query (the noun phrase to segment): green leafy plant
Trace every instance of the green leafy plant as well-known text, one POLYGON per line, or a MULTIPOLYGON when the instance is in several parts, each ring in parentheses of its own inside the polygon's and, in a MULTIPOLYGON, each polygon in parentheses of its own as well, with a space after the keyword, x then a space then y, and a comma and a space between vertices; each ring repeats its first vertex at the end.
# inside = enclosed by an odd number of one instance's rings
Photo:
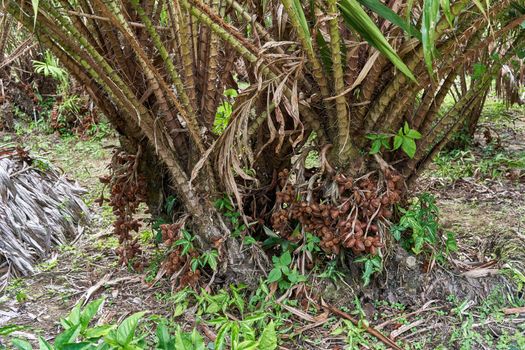
POLYGON ((181 229, 182 237, 183 238, 181 238, 175 242, 175 246, 181 246, 182 248, 181 254, 184 255, 188 254, 194 247, 193 244, 193 240, 194 242, 195 238, 190 232, 185 229, 181 229))
POLYGON ((416 140, 420 139, 423 136, 416 130, 410 128, 407 122, 405 122, 404 126, 399 129, 398 133, 394 135, 390 134, 369 134, 365 137, 372 141, 370 152, 368 153, 373 154, 380 153, 382 149, 390 150, 394 151, 400 149, 411 158, 413 158, 416 152, 416 140), (393 143, 391 146, 391 140, 393 137, 393 143))
MULTIPOLYGON (((137 335, 136 330, 139 322, 143 317, 145 313, 141 312, 136 313, 123 320, 119 326, 109 324, 92 327, 90 327, 90 323, 100 310, 104 302, 104 299, 99 299, 90 303, 83 308, 78 304, 74 307, 67 317, 61 320, 61 324, 64 330, 55 337, 53 345, 41 337, 38 338, 39 350, 68 350, 72 349, 101 350, 137 350, 144 349, 146 344, 144 335, 137 335)), ((16 349, 23 350, 32 350, 33 348, 30 343, 22 339, 15 338, 10 342, 16 349)))
POLYGON ((204 269, 207 265, 208 266, 214 271, 218 270, 217 269, 219 253, 216 249, 212 249, 201 253, 197 258, 193 258, 191 262, 191 267, 194 272, 199 267, 204 269))
POLYGON ((289 251, 285 251, 280 257, 274 256, 272 258, 273 264, 273 268, 268 275, 267 283, 272 283, 277 282, 280 289, 286 289, 295 284, 306 281, 306 277, 298 272, 297 269, 290 269, 289 266, 292 261, 291 255, 289 251))
POLYGON ((220 350, 225 348, 227 336, 230 339, 231 349, 246 350, 266 349, 273 350, 277 348, 277 336, 274 323, 271 321, 265 326, 258 337, 253 323, 263 320, 267 316, 264 312, 245 317, 241 320, 232 320, 226 317, 222 317, 209 321, 218 328, 217 337, 214 343, 214 349, 220 350))
POLYGON ((419 139, 423 136, 416 130, 410 128, 407 122, 405 122, 404 127, 400 128, 398 132, 394 138, 393 150, 396 150, 400 148, 411 158, 413 158, 415 154, 416 150, 416 145, 415 140, 419 139))
MULTIPOLYGON (((239 237, 246 233, 247 229, 252 226, 256 224, 257 222, 248 223, 247 226, 241 219, 241 214, 235 207, 228 196, 225 195, 221 198, 217 199, 214 203, 215 207, 220 210, 223 216, 226 217, 230 224, 232 229, 231 233, 232 237, 239 237)), ((253 244, 256 242, 254 238, 247 235, 245 235, 246 242, 249 244, 253 244)))
POLYGON ((363 271, 362 275, 363 285, 366 286, 371 282, 371 278, 373 274, 381 272, 383 268, 383 261, 381 255, 368 255, 370 254, 361 256, 354 260, 354 262, 359 263, 363 263, 364 265, 363 271))
POLYGON ((227 126, 231 117, 233 110, 233 103, 235 99, 238 95, 238 92, 234 89, 226 89, 224 92, 225 99, 217 108, 214 123, 212 129, 213 133, 219 135, 223 133, 227 126))
POLYGON ((156 334, 158 341, 156 349, 159 350, 205 350, 206 346, 203 338, 195 328, 190 332, 186 332, 178 325, 175 330, 175 334, 171 336, 168 326, 163 322, 157 326, 156 334))
POLYGON ((344 273, 338 270, 337 265, 337 260, 332 260, 327 263, 325 268, 323 272, 322 273, 318 275, 318 277, 323 278, 327 278, 335 282, 335 281, 340 280, 344 280, 344 273))
POLYGON ((436 205, 434 197, 428 193, 424 193, 414 200, 411 206, 408 209, 398 208, 402 215, 398 224, 392 227, 391 232, 396 240, 400 241, 405 249, 411 251, 417 255, 421 253, 426 243, 432 247, 436 245, 438 241, 438 219, 439 211, 436 205), (409 231, 407 236, 402 234, 409 231))
POLYGON ((43 75, 47 77, 51 77, 63 83, 67 84, 68 79, 68 75, 65 69, 61 68, 58 60, 50 51, 46 51, 44 55, 44 61, 33 60, 33 65, 35 72, 43 75))
POLYGON ((398 224, 392 227, 391 232, 396 240, 400 241, 402 245, 406 250, 418 255, 424 252, 428 252, 434 255, 440 262, 444 261, 444 253, 448 254, 458 250, 455 235, 451 232, 445 232, 444 238, 440 236, 439 231, 440 227, 438 222, 439 214, 439 210, 434 196, 428 193, 423 193, 419 197, 415 198, 408 209, 398 208, 402 215, 398 224))

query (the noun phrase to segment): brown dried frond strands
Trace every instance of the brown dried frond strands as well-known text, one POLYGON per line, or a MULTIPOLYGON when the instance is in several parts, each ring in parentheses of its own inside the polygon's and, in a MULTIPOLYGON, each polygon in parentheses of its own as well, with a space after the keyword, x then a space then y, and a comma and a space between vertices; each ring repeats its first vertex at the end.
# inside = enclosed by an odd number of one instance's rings
MULTIPOLYGON (((134 260, 141 255, 141 250, 137 238, 133 238, 132 231, 138 232, 141 226, 139 220, 133 218, 140 204, 146 200, 147 191, 145 178, 137 173, 138 164, 139 158, 135 155, 128 154, 123 151, 116 151, 110 164, 111 174, 100 178, 101 182, 110 186, 110 194, 109 203, 116 218, 113 224, 113 232, 119 239, 120 246, 116 251, 120 257, 119 264, 126 264, 133 260, 133 267, 140 270, 142 267, 142 263, 134 260)), ((96 201, 101 204, 105 199, 102 197, 96 201)))
POLYGON ((276 193, 277 208, 272 215, 271 222, 273 229, 284 238, 296 243, 302 239, 305 232, 312 233, 321 239, 320 247, 328 254, 339 254, 343 248, 351 249, 355 254, 368 253, 375 255, 384 245, 384 232, 385 222, 392 217, 392 206, 400 201, 403 193, 404 183, 403 177, 396 172, 389 170, 373 179, 371 174, 355 180, 342 174, 335 175, 330 181, 338 188, 338 196, 328 196, 323 192, 323 188, 327 188, 326 184, 318 183, 317 189, 313 189, 309 202, 307 191, 299 192, 298 187, 289 182, 290 176, 289 171, 285 169, 279 173, 279 181, 281 190, 276 193), (302 231, 294 230, 299 223, 302 231))

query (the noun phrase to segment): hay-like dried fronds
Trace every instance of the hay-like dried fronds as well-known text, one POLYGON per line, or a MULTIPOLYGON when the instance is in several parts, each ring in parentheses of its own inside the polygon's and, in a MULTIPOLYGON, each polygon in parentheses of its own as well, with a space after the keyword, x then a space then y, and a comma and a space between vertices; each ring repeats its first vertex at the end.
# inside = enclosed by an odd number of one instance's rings
POLYGON ((24 151, 13 147, 0 147, 0 289, 4 286, 10 276, 24 276, 33 272, 35 264, 39 259, 45 258, 53 246, 63 244, 72 239, 83 229, 81 225, 89 220, 89 211, 80 196, 86 192, 77 184, 69 181, 50 166, 40 170, 36 164, 31 165, 31 160, 24 155, 24 151))

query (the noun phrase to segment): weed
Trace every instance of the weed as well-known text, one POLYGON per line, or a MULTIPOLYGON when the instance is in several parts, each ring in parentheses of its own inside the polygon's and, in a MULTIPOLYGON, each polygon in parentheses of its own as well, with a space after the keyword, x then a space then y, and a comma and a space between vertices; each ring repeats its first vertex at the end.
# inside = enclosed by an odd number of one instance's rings
POLYGON ((434 176, 454 182, 462 178, 478 176, 476 177, 496 179, 500 178, 512 170, 525 168, 525 152, 518 152, 494 151, 488 147, 483 154, 476 156, 471 150, 454 150, 447 152, 441 152, 434 160, 436 168, 433 172, 434 176))
POLYGON ((391 232, 394 238, 401 243, 404 249, 418 255, 424 252, 432 254, 439 262, 445 262, 445 255, 457 251, 457 244, 455 236, 452 232, 446 232, 445 237, 441 237, 439 233, 439 223, 438 225, 439 210, 434 196, 428 193, 424 193, 414 199, 408 209, 398 208, 402 215, 398 224, 392 227, 391 232))
POLYGON ((404 126, 400 128, 397 134, 369 134, 366 136, 372 143, 369 154, 377 154, 383 149, 394 151, 400 149, 411 158, 414 157, 416 150, 416 140, 420 139, 422 136, 418 131, 410 128, 407 122, 405 122, 404 126))
POLYGON ((383 263, 381 255, 372 255, 368 254, 359 257, 353 261, 359 263, 364 263, 364 269, 362 275, 363 285, 366 286, 370 284, 371 278, 373 274, 381 272, 383 268, 383 263))
POLYGON ((233 109, 233 103, 238 94, 238 92, 234 89, 228 89, 224 91, 224 95, 226 99, 218 106, 215 117, 214 123, 212 129, 213 132, 218 135, 222 134, 226 128, 230 120, 233 109))
POLYGON ((289 288, 293 285, 302 282, 306 282, 306 277, 302 275, 295 268, 290 270, 289 266, 292 261, 291 255, 289 251, 285 251, 280 257, 274 256, 272 257, 273 267, 268 276, 267 283, 272 283, 277 282, 280 289, 284 290, 289 288))

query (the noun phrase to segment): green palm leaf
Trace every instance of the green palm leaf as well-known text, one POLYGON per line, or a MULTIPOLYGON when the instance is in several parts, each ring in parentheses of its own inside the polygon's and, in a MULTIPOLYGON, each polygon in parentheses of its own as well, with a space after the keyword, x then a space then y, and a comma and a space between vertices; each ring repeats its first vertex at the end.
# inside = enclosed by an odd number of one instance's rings
POLYGON ((398 55, 388 42, 379 29, 359 4, 357 0, 341 0, 338 5, 346 24, 361 35, 369 44, 373 46, 389 59, 397 68, 412 80, 415 81, 414 75, 398 55))
POLYGON ((378 0, 358 0, 361 4, 385 19, 401 28, 408 34, 421 40, 421 34, 417 28, 409 23, 409 21, 406 21, 402 18, 390 8, 386 6, 378 0))

